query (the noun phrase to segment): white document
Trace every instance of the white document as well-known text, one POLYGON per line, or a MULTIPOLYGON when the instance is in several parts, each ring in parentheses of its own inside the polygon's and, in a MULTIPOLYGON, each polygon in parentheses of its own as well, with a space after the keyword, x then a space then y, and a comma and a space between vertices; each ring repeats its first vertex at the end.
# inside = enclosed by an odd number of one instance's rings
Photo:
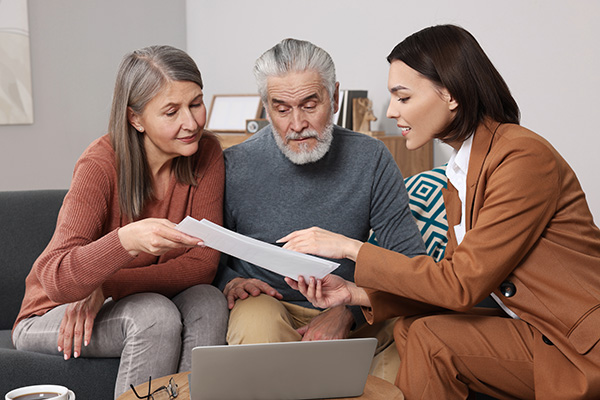
POLYGON ((188 216, 175 227, 185 233, 203 240, 206 246, 238 258, 284 276, 297 280, 300 275, 307 279, 312 276, 320 280, 337 268, 340 264, 325 259, 289 250, 255 239, 245 236, 222 227, 205 219, 200 221, 188 216))

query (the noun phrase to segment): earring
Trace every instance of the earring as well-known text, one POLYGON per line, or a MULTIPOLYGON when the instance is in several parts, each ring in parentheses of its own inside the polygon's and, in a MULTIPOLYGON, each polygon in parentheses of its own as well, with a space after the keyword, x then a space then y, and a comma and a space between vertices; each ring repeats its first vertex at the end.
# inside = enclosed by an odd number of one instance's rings
POLYGON ((137 130, 141 133, 145 132, 144 131, 144 128, 140 126, 140 127, 137 128, 137 130))

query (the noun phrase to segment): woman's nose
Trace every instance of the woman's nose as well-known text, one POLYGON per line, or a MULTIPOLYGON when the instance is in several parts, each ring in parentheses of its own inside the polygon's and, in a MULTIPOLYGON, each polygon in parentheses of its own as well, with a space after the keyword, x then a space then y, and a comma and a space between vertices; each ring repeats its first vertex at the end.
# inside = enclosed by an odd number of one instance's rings
POLYGON ((395 106, 394 101, 393 99, 390 99, 390 102, 387 109, 386 116, 387 118, 394 119, 399 117, 399 113, 395 106))
POLYGON ((184 114, 184 119, 182 123, 182 128, 189 131, 194 131, 198 128, 199 124, 196 120, 194 113, 190 110, 188 109, 184 114))

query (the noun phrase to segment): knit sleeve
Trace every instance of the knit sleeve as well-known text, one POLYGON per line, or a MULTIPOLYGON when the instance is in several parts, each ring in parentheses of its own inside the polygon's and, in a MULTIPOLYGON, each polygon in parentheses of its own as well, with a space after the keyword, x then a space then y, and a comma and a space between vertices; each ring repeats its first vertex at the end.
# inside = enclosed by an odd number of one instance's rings
POLYGON ((51 300, 58 303, 65 303, 77 301, 86 297, 119 269, 128 263, 132 258, 120 243, 116 229, 103 235, 103 228, 110 209, 111 196, 114 191, 110 176, 105 167, 92 158, 82 156, 75 167, 71 187, 66 196, 58 216, 56 230, 49 244, 34 264, 33 269, 46 293, 51 300))
MULTIPOLYGON (((174 250, 160 257, 157 262, 138 268, 126 268, 119 271, 103 285, 104 294, 116 300, 133 293, 146 292, 155 292, 171 297, 189 287, 199 284, 210 284, 215 276, 220 255, 218 251, 205 247, 196 247, 186 250, 174 250)), ((199 177, 197 186, 192 188, 187 207, 189 215, 199 220, 205 218, 222 226, 223 217, 222 211, 224 184, 224 165, 222 152, 219 143, 211 138, 204 146, 203 153, 198 168, 199 177)))

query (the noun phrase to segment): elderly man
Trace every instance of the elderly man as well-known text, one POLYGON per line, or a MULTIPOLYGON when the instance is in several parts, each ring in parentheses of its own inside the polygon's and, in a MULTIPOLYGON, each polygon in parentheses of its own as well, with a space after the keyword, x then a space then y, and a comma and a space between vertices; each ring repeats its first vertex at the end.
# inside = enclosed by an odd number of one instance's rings
MULTIPOLYGON (((380 245, 410 256, 424 253, 424 245, 408 207, 408 199, 401 174, 391 155, 382 142, 371 137, 334 126, 333 117, 338 108, 339 84, 336 80, 334 64, 329 54, 311 43, 287 38, 263 54, 256 62, 254 70, 262 100, 271 124, 243 143, 226 150, 225 225, 236 232, 267 242, 275 243, 290 232, 307 227, 318 226, 361 240, 367 240, 370 230, 375 232, 380 245)), ((298 292, 288 287, 282 276, 235 258, 223 257, 216 283, 227 297, 231 310, 227 343, 233 344, 346 338, 364 323, 364 317, 359 309, 340 307, 324 311, 316 309, 298 292)), ((342 264, 333 272, 352 281, 354 272, 354 263, 348 260, 335 260, 342 264)))

